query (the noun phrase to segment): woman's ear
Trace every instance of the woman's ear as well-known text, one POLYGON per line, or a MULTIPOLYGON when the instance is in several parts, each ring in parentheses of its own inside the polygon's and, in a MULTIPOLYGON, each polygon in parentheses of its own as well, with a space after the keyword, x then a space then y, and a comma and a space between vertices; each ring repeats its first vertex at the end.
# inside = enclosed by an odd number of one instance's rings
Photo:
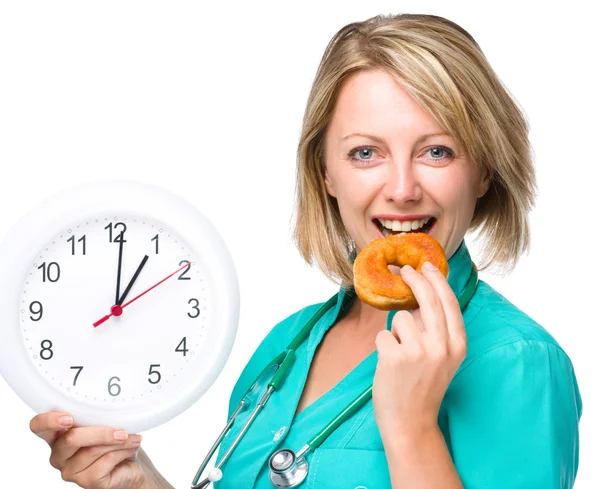
POLYGON ((326 170, 325 175, 325 184, 328 194, 333 197, 336 198, 335 192, 332 185, 328 172, 326 170))
POLYGON ((483 197, 488 190, 491 182, 492 176, 491 172, 486 168, 482 168, 482 175, 477 195, 478 199, 479 198, 483 197))

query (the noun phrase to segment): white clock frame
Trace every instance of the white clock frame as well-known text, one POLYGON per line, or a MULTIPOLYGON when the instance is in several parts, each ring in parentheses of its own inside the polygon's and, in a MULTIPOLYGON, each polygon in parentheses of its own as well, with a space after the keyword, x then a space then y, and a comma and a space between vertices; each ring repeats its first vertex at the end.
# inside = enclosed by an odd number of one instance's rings
POLYGON ((76 426, 104 425, 123 428, 130 432, 140 432, 167 422, 188 408, 204 394, 220 374, 233 347, 239 319, 239 285, 235 266, 224 241, 212 223, 195 207, 181 197, 156 185, 127 180, 106 180, 86 183, 61 191, 37 205, 21 218, 0 243, 0 309, 5 317, 0 329, 0 374, 20 398, 36 412, 63 411, 72 414, 76 426), (217 330, 210 352, 212 356, 198 373, 167 402, 157 403, 150 398, 144 409, 129 413, 97 408, 78 402, 55 389, 42 377, 28 357, 20 332, 20 295, 21 287, 36 255, 63 225, 100 212, 110 214, 129 213, 147 216, 170 227, 184 239, 200 259, 213 287, 211 293, 215 324, 210 325, 217 330))

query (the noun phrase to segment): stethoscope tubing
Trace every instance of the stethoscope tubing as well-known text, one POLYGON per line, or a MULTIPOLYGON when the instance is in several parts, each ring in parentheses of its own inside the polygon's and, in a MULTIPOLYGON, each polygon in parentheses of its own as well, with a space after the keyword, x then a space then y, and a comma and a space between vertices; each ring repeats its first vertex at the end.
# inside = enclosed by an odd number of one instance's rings
MULTIPOLYGON (((243 427, 229 448, 215 468, 220 469, 233 452, 263 407, 274 390, 273 386, 269 385, 266 391, 251 414, 243 427)), ((241 401, 238 407, 225 428, 207 456, 198 470, 191 485, 191 489, 202 489, 208 486, 211 482, 208 477, 199 483, 197 481, 201 475, 217 447, 229 430, 235 419, 244 406, 244 401, 241 401)))

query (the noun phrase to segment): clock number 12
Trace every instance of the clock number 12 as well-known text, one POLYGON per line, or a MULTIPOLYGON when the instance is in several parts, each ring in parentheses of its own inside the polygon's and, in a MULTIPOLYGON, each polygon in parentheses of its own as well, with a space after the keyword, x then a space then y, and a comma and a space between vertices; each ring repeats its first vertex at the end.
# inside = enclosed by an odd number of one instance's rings
POLYGON ((109 229, 109 242, 127 242, 124 238, 124 234, 127 228, 125 224, 122 222, 118 222, 114 224, 115 232, 117 229, 117 227, 121 227, 122 229, 120 233, 113 240, 113 224, 111 221, 104 229, 109 229))

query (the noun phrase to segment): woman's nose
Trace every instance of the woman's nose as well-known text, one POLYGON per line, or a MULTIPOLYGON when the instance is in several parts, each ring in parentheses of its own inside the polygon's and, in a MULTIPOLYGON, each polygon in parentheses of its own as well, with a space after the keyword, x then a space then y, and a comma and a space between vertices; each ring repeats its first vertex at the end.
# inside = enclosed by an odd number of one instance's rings
POLYGON ((414 167, 412 161, 407 159, 400 161, 392 161, 389 165, 389 171, 386 177, 386 181, 384 187, 384 197, 388 200, 400 203, 411 201, 417 201, 421 199, 422 195, 422 188, 414 167))

